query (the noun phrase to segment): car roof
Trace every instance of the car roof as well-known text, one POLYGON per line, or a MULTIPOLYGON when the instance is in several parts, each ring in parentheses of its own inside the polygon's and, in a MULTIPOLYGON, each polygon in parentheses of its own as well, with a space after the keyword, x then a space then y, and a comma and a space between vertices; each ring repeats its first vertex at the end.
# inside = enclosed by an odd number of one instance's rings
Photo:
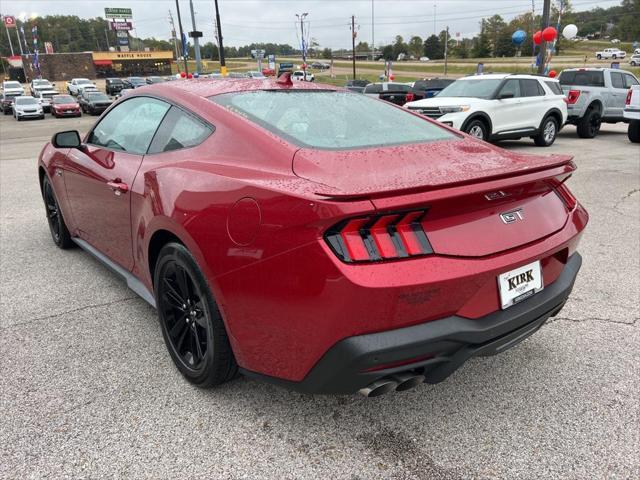
POLYGON ((342 89, 330 85, 302 82, 297 83, 293 86, 279 83, 275 80, 271 78, 262 79, 240 78, 233 79, 225 78, 215 80, 203 78, 205 79, 192 79, 151 85, 144 91, 171 95, 172 92, 178 96, 182 94, 190 94, 206 98, 212 96, 230 93, 235 93, 251 91, 268 90, 272 91, 277 90, 287 91, 294 90, 328 90, 337 91, 342 89))

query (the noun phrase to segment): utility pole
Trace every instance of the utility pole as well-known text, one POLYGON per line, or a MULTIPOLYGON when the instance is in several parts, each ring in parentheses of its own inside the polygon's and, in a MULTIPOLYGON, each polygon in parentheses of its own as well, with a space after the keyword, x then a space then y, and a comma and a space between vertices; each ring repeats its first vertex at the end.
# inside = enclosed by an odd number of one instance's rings
MULTIPOLYGON (((540 43, 539 60, 537 73, 540 75, 545 74, 547 46, 544 37, 540 43)), ((544 0, 543 9, 543 13, 541 23, 541 31, 542 31, 549 26, 550 12, 550 6, 551 0, 544 0)))
POLYGON ((223 39, 221 28, 219 11, 218 4, 218 0, 215 0, 216 22, 216 28, 218 41, 218 45, 220 65, 220 71, 223 77, 227 77, 227 71, 224 54, 223 39))
POLYGON ((434 0, 434 4, 433 6, 434 12, 433 27, 434 31, 434 35, 438 36, 437 35, 436 26, 436 1, 434 0))
POLYGON ((188 48, 183 43, 184 36, 179 5, 179 0, 176 0, 176 5, 178 21, 180 33, 180 40, 181 48, 183 56, 184 64, 184 72, 188 77, 188 72, 187 55, 185 55, 185 51, 188 48))
POLYGON ((449 31, 449 26, 447 26, 445 31, 445 35, 444 56, 444 74, 445 78, 447 76, 448 56, 448 51, 449 31))
POLYGON ((309 13, 304 13, 302 14, 296 14, 296 16, 300 21, 301 42, 302 62, 302 67, 304 75, 304 80, 307 81, 306 72, 306 46, 304 26, 304 20, 309 13))
POLYGON ((24 55, 23 47, 22 46, 22 42, 20 38, 20 33, 17 25, 16 24, 14 28, 15 28, 18 40, 19 46, 19 48, 21 56, 24 55))
POLYGON ((356 58, 355 45, 355 41, 357 34, 355 30, 355 17, 353 14, 351 18, 352 41, 352 57, 353 77, 354 81, 356 78, 356 58))
POLYGON ((169 19, 171 26, 172 39, 174 44, 175 53, 176 57, 176 61, 178 61, 179 55, 178 45, 177 40, 177 36, 174 21, 171 10, 169 10, 169 19))
POLYGON ((108 35, 108 30, 106 26, 104 30, 105 32, 105 37, 107 45, 107 51, 111 50, 110 49, 110 47, 108 35))
POLYGON ((193 5, 193 0, 189 0, 193 31, 189 35, 193 38, 194 44, 195 55, 196 65, 196 71, 198 74, 201 73, 201 55, 199 43, 199 37, 202 36, 202 32, 197 31, 196 27, 194 10, 193 5))

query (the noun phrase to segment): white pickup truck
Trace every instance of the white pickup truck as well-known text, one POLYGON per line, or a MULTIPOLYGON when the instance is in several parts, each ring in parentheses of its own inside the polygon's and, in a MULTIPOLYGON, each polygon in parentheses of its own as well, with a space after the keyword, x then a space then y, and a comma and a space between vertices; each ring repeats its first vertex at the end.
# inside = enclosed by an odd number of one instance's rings
POLYGON ((602 51, 596 52, 596 59, 620 59, 625 58, 627 52, 617 49, 619 48, 607 48, 602 51))
POLYGON ((631 142, 636 143, 640 143, 640 85, 632 85, 628 92, 623 113, 624 119, 629 121, 628 130, 628 137, 631 142))
POLYGON ((70 95, 79 96, 83 91, 88 90, 97 90, 96 85, 88 79, 84 78, 74 78, 67 82, 66 83, 66 89, 70 95))

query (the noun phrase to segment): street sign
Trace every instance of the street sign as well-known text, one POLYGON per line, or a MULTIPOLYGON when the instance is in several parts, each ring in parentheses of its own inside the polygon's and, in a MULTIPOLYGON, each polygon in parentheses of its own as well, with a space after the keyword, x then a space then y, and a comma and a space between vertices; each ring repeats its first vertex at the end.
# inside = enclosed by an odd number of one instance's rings
POLYGON ((123 31, 119 30, 120 31, 116 31, 116 36, 119 38, 128 38, 128 33, 127 31, 123 31))
POLYGON ((3 19, 5 27, 10 28, 15 28, 16 26, 16 20, 15 16, 4 16, 3 19))
POLYGON ((110 29, 114 31, 128 31, 133 29, 132 23, 127 21, 114 21, 110 22, 110 29))
POLYGON ((190 31, 192 32, 188 32, 189 37, 194 38, 199 38, 203 37, 203 33, 200 31, 190 31))
POLYGON ((263 59, 265 54, 266 53, 264 49, 253 49, 252 51, 251 49, 251 54, 252 58, 259 59, 263 59))
POLYGON ((129 8, 105 8, 105 18, 132 18, 132 10, 129 8))

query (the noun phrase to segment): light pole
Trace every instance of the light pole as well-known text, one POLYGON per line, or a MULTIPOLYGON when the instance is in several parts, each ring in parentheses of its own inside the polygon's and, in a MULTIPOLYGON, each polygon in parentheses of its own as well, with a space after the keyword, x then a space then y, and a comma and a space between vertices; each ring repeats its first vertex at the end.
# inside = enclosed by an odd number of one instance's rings
POLYGON ((185 74, 188 78, 188 72, 187 55, 185 55, 185 50, 187 50, 187 45, 183 42, 184 34, 181 21, 181 17, 179 5, 179 0, 176 0, 176 5, 178 21, 180 33, 180 41, 182 48, 182 52, 184 63, 185 74))
POLYGON ((193 38, 194 44, 195 55, 196 65, 196 72, 201 74, 201 55, 199 42, 199 38, 202 34, 202 32, 197 31, 196 26, 194 10, 193 6, 193 2, 194 1, 190 0, 190 10, 192 22, 192 26, 193 30, 189 35, 193 38))
POLYGON ((309 13, 304 13, 302 14, 296 14, 300 22, 301 38, 302 61, 303 77, 306 82, 306 78, 307 80, 306 73, 306 49, 304 27, 304 20, 309 13))

